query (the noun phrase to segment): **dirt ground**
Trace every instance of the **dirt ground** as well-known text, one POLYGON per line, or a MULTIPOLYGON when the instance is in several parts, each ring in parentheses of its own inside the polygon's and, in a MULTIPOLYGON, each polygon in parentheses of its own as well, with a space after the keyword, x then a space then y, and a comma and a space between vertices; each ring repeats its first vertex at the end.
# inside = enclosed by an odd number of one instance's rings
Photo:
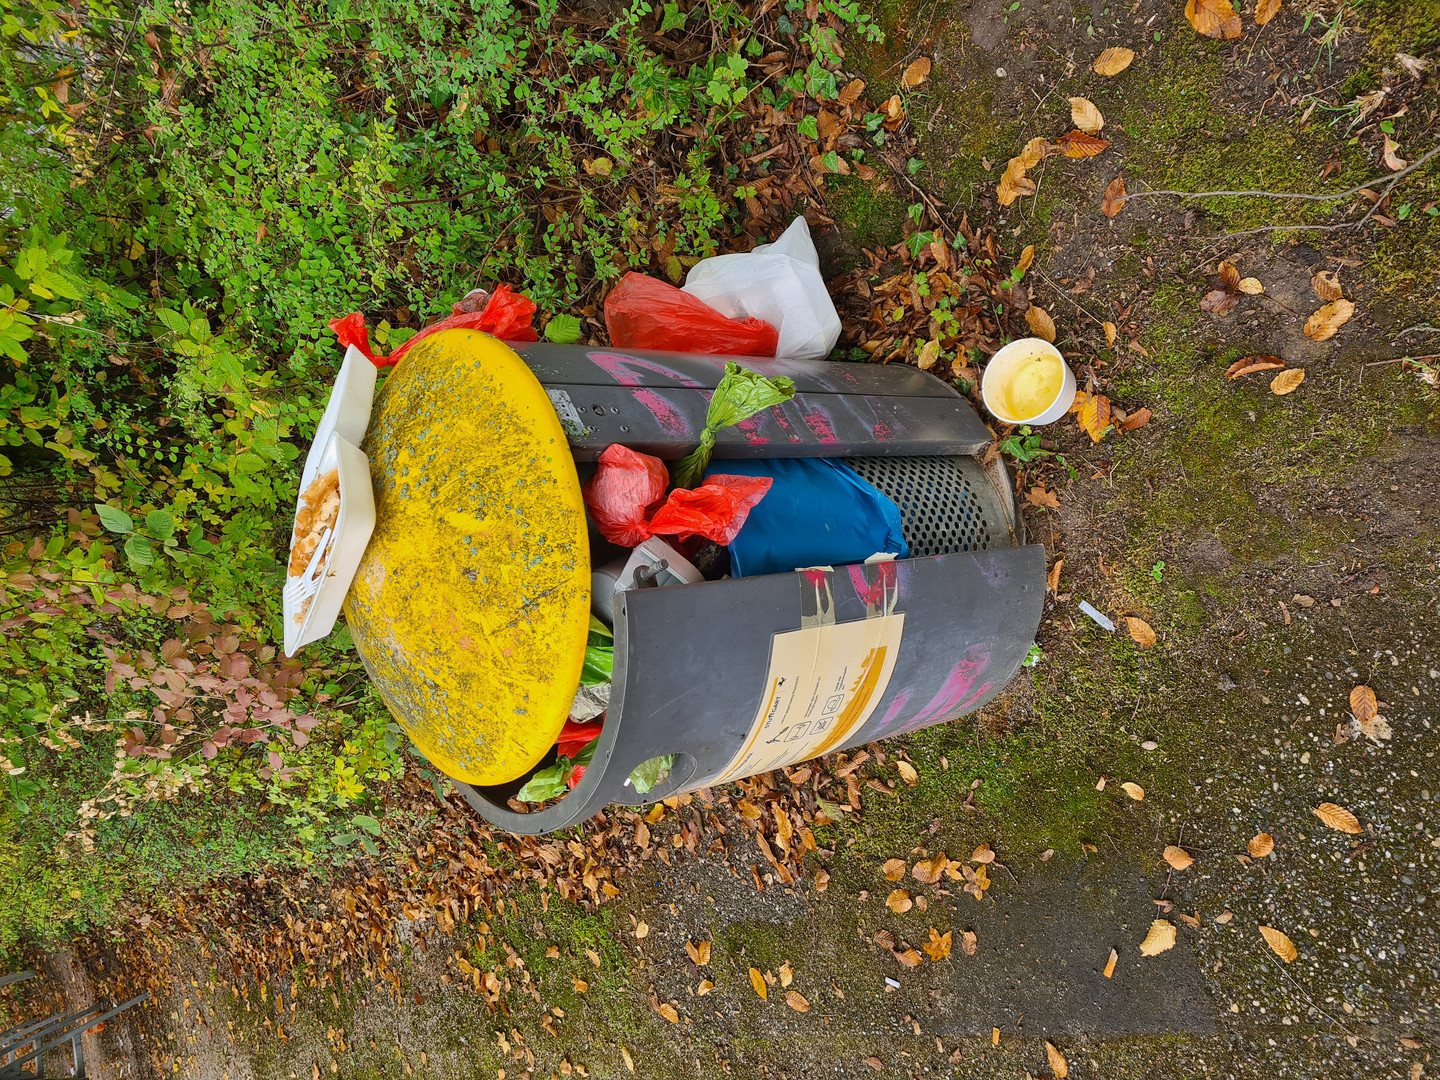
MULTIPOLYGON (((288 981, 238 988, 218 955, 175 954, 168 995, 125 1037, 141 1075, 280 1080, 343 1076, 752 1076, 1157 1077, 1423 1077, 1440 1071, 1440 946, 1432 909, 1440 845, 1440 478, 1440 396, 1420 365, 1390 362, 1437 348, 1436 171, 1418 171, 1381 209, 1390 226, 1232 235, 1274 224, 1336 224, 1365 214, 1364 196, 1319 206, 1264 198, 1136 198, 1114 218, 1101 213, 1102 191, 1122 173, 1130 189, 1338 191, 1380 174, 1384 116, 1412 161, 1437 141, 1435 75, 1409 76, 1395 52, 1436 59, 1436 4, 1301 9, 1289 0, 1271 25, 1222 44, 1196 36, 1170 0, 1083 4, 961 2, 877 9, 888 41, 847 58, 875 86, 891 85, 914 56, 934 58, 931 83, 909 106, 919 145, 914 183, 953 214, 996 225, 1015 247, 1036 245, 1028 298, 1054 316, 1060 348, 1121 407, 1154 413, 1145 427, 1095 444, 1070 421, 1043 432, 1045 455, 1021 467, 1020 489, 1054 491, 1057 507, 1027 506, 1028 530, 1063 567, 1037 638, 1045 656, 982 715, 897 741, 919 771, 917 784, 875 793, 795 885, 751 877, 759 853, 685 854, 662 818, 655 835, 677 853, 624 880, 619 898, 593 913, 528 891, 449 937, 400 947, 401 988, 355 976, 342 992, 288 981), (999 208, 994 181, 1029 138, 1070 130, 1068 96, 1087 96, 1104 112, 1111 148, 1090 160, 1047 159, 1033 195, 999 208), (969 852, 984 843, 997 854, 984 897, 883 875, 884 861, 969 852), (1337 271, 1357 315, 1322 343, 1304 336, 1318 270, 1337 271), (495 1007, 473 991, 454 961, 504 955, 513 987, 495 1007), (1200 310, 1224 259, 1265 286, 1222 315, 1200 310), (1275 354, 1306 377, 1293 394, 1270 393, 1271 371, 1226 380, 1226 368, 1250 354, 1275 354), (1353 728, 1348 695, 1360 684, 1373 687, 1392 734, 1371 740, 1353 728), (1146 649, 1080 613, 1082 599, 1110 616, 1143 618, 1159 639, 1146 649), (1089 70, 1100 49, 1118 43, 1137 50, 1131 69, 1107 80, 1089 70), (908 967, 895 956, 931 941, 930 930, 954 935, 949 958, 908 967), (1148 958, 1138 948, 1157 917, 1177 928, 1176 947, 1148 958), (1314 812, 1324 802, 1348 808, 1360 832, 1329 829, 1314 812), (1330 110, 1379 87, 1387 93, 1373 116, 1330 110), (1298 953, 1286 963, 1262 939, 1261 926, 1283 931, 1298 953), (1255 858, 1246 846, 1260 832, 1273 836, 1274 852, 1255 858), (1167 866, 1165 847, 1183 847, 1193 865, 1167 866), (913 906, 899 913, 886 900, 900 887, 913 906), (685 946, 711 943, 703 966, 685 946)), ((912 191, 895 179, 885 187, 836 184, 828 211, 839 227, 821 239, 832 274, 848 270, 865 248, 897 238, 912 191)))

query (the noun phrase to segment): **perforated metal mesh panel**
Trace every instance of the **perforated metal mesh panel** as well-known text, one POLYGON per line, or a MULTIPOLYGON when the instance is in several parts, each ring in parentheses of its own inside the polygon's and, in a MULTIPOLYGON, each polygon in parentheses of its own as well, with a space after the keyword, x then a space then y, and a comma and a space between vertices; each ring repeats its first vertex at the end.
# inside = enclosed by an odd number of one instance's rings
POLYGON ((903 533, 912 558, 1012 546, 999 498, 976 459, 957 455, 898 458, 867 457, 845 459, 846 464, 896 503, 901 512, 903 533))

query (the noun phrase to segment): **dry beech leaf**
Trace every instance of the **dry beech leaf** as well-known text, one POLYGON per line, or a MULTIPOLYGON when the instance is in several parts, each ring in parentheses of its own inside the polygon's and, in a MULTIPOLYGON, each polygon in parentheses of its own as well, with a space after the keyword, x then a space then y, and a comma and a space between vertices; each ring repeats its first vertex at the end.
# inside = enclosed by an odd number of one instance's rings
POLYGON ((886 861, 881 868, 886 880, 891 881, 897 881, 902 879, 906 870, 906 863, 903 859, 893 858, 886 861))
POLYGON ((762 974, 755 967, 750 967, 748 972, 751 984, 757 994, 764 1000, 768 1000, 768 990, 766 982, 762 974))
POLYGON ((1284 962, 1289 963, 1297 958, 1298 952, 1292 940, 1282 932, 1273 928, 1261 925, 1259 930, 1264 939, 1269 946, 1284 962))
POLYGON ((1108 217, 1115 217, 1123 208, 1126 198, 1126 189, 1123 175, 1116 177, 1106 188, 1102 202, 1102 212, 1108 217))
POLYGON ((1275 376, 1270 383, 1271 392, 1279 397, 1290 393, 1297 389, 1305 379, 1305 369, 1297 368, 1295 369, 1286 369, 1275 376))
POLYGON ((822 868, 816 871, 815 886, 817 892, 825 892, 831 877, 830 873, 822 868))
POLYGON ((1400 171, 1407 167, 1408 162, 1397 154, 1398 146, 1387 133, 1384 137, 1382 159, 1386 167, 1394 171, 1400 171))
POLYGON ((1332 271, 1320 270, 1313 275, 1311 281, 1312 287, 1319 298, 1327 302, 1342 299, 1343 291, 1339 278, 1338 272, 1332 271))
POLYGON ((897 94, 892 96, 884 103, 884 111, 887 117, 886 125, 898 127, 905 115, 902 98, 897 94))
POLYGON ((1217 267, 1217 274, 1223 285, 1228 290, 1238 289, 1241 279, 1238 269, 1227 260, 1219 263, 1217 267))
POLYGON ((708 965, 710 961, 711 941, 703 941, 697 944, 687 940, 686 948, 692 962, 699 966, 708 965))
POLYGON ((1125 622, 1130 635, 1137 645, 1146 648, 1155 645, 1157 640, 1155 632, 1144 620, 1137 617, 1126 617, 1125 622))
POLYGON ((1058 594, 1058 587, 1064 559, 1062 558, 1055 561, 1047 575, 1047 588, 1053 594, 1058 594))
POLYGON ((809 1013, 811 1006, 809 1001, 797 991, 791 990, 785 995, 785 1001, 788 1006, 794 1010, 801 1013, 809 1013))
POLYGON ((1247 850, 1252 858, 1259 859, 1270 855, 1274 849, 1274 840, 1270 833, 1260 832, 1247 843, 1247 850))
POLYGON ((989 843, 978 846, 973 852, 970 860, 972 863, 985 864, 994 863, 996 856, 989 843))
POLYGON ((886 904, 894 913, 901 914, 908 912, 914 905, 907 891, 902 889, 896 889, 887 897, 886 904))
POLYGON ((708 979, 704 979, 697 985, 696 992, 696 996, 703 996, 714 990, 714 983, 708 979))
POLYGON ((672 1024, 678 1023, 679 1019, 679 1015, 676 1009, 668 1003, 662 1003, 657 1010, 660 1015, 672 1024))
POLYGON ((918 86, 928 78, 932 69, 932 62, 929 57, 921 56, 907 66, 901 77, 901 86, 908 89, 918 86))
POLYGON ((572 985, 575 992, 582 994, 587 993, 590 985, 584 980, 577 977, 572 977, 572 985))
POLYGON ((634 930, 634 936, 638 939, 643 939, 648 936, 649 930, 648 924, 641 920, 636 926, 634 930))
POLYGON ((1321 307, 1308 318, 1304 326, 1304 335, 1317 342, 1328 340, 1335 335, 1339 328, 1349 321, 1355 311, 1355 305, 1347 299, 1340 298, 1321 307))
POLYGON ((1362 832, 1362 828, 1356 816, 1347 809, 1333 803, 1327 802, 1321 804, 1313 810, 1315 814, 1328 828, 1349 834, 1358 834, 1362 832))
POLYGON ((894 954, 897 961, 907 968, 914 968, 919 966, 924 961, 920 953, 913 948, 908 948, 902 952, 897 952, 894 954))
POLYGON ((1125 47, 1112 47, 1104 50, 1096 59, 1093 65, 1093 69, 1097 74, 1107 77, 1112 77, 1119 74, 1129 67, 1133 60, 1135 55, 1134 51, 1125 47))
POLYGON ((1034 245, 1027 245, 1022 251, 1021 255, 1016 265, 1015 271, 1017 275, 1023 275, 1033 263, 1035 252, 1034 245))
POLYGON ((1118 951, 1112 947, 1107 962, 1103 970, 1103 976, 1108 979, 1113 977, 1118 959, 1118 951))
POLYGON ((1259 0, 1255 16, 1256 24, 1262 26, 1267 25, 1277 14, 1281 5, 1281 0, 1259 0))
POLYGON ((1260 295, 1265 292, 1264 285, 1257 278, 1251 277, 1247 277, 1238 281, 1236 287, 1239 292, 1248 295, 1260 295))
POLYGON ((963 954, 967 956, 976 956, 978 945, 978 936, 972 931, 966 931, 962 933, 961 942, 961 949, 963 954))
POLYGON ((627 1048, 622 1046, 620 1049, 621 1054, 628 1071, 634 1074, 635 1068, 632 1057, 627 1048))
POLYGON ((1136 801, 1142 801, 1145 797, 1145 790, 1139 785, 1133 782, 1126 781, 1120 784, 1121 789, 1132 799, 1136 801))
POLYGON ((1262 371, 1284 369, 1285 363, 1281 357, 1269 354, 1261 355, 1257 354, 1241 358, 1233 363, 1225 372, 1225 377, 1230 380, 1249 374, 1262 371))
POLYGON ((1102 112, 1089 100, 1082 97, 1069 97, 1072 121, 1077 129, 1086 134, 1093 135, 1099 132, 1103 127, 1105 122, 1102 112))
POLYGON ((916 362, 918 367, 922 370, 928 370, 934 367, 938 360, 941 349, 939 340, 929 340, 922 347, 916 362))
POLYGON ((782 987, 788 987, 792 984, 794 976, 793 968, 787 959, 780 967, 779 972, 780 981, 782 987))
POLYGON ((1367 686, 1361 685, 1353 688, 1349 697, 1350 708, 1357 721, 1364 723, 1373 719, 1378 715, 1378 703, 1374 690, 1367 686))
POLYGON ((1193 857, 1183 848, 1173 845, 1167 845, 1162 853, 1166 863, 1175 870, 1184 870, 1193 865, 1193 857))
POLYGON ((1153 416, 1152 411, 1146 406, 1128 415, 1120 424, 1121 430, 1128 431, 1136 430, 1149 422, 1153 416))
POLYGON ((1218 288, 1208 291, 1202 298, 1198 306, 1203 310, 1218 315, 1223 315, 1234 309, 1240 302, 1239 294, 1233 291, 1218 288))
POLYGON ((929 930, 930 941, 922 946, 923 951, 930 956, 932 960, 937 962, 948 958, 950 954, 952 945, 952 931, 948 931, 942 935, 932 926, 929 930))
POLYGON ((918 861, 911 871, 912 877, 923 884, 934 884, 939 881, 949 865, 949 861, 943 851, 932 858, 918 861))
POLYGON ((1047 1041, 1045 1045, 1048 1064, 1056 1080, 1066 1080, 1069 1074, 1068 1062, 1061 1052, 1051 1043, 1047 1041))
POLYGON ((1036 184, 1026 176, 1027 167, 1023 164, 1019 156, 1008 161, 1006 169, 997 185, 997 199, 1002 206, 1009 206, 1022 196, 1034 193, 1036 189, 1036 184))
POLYGON ((1026 321, 1035 335, 1051 343, 1055 341, 1056 328, 1051 316, 1040 307, 1032 304, 1025 312, 1026 321))
POLYGON ((1045 137, 1035 137, 1028 141, 1017 159, 1025 170, 1035 167, 1039 163, 1055 151, 1045 137))
POLYGON ((1095 156, 1112 146, 1111 142, 1079 130, 1068 133, 1056 140, 1056 144, 1062 151, 1065 156, 1074 159, 1083 159, 1095 156))
POLYGON ((843 106, 854 104, 860 97, 866 86, 864 80, 856 78, 847 83, 841 90, 837 98, 837 103, 843 106))
POLYGON ((1107 321, 1102 324, 1108 345, 1113 348, 1116 343, 1117 337, 1117 326, 1112 322, 1107 321))
POLYGON ((1242 32, 1242 24, 1240 18, 1231 5, 1230 0, 1188 0, 1185 10, 1185 16, 1197 32, 1213 38, 1223 38, 1228 40, 1238 38, 1242 32))
POLYGON ((1081 427, 1091 438, 1094 443, 1099 443, 1110 426, 1111 412, 1109 399, 1099 393, 1088 396, 1078 411, 1078 420, 1081 427))
POLYGON ((896 943, 894 936, 889 930, 881 929, 873 935, 874 942, 882 948, 888 950, 893 950, 896 943))
POLYGON ((1139 947, 1140 955, 1147 957, 1154 956, 1173 948, 1176 942, 1176 927, 1165 919, 1155 919, 1152 924, 1144 940, 1139 947))
POLYGON ((896 760, 894 764, 903 781, 909 786, 914 787, 918 782, 918 772, 911 763, 903 760, 896 760))

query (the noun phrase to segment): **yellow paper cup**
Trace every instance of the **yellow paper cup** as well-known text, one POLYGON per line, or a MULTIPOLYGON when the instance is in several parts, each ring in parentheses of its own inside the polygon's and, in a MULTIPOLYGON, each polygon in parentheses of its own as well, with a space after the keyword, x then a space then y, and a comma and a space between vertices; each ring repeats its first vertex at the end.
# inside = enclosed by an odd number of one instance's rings
POLYGON ((1031 337, 1019 339, 1004 346, 991 357, 982 376, 981 391, 985 406, 995 417, 1006 423, 1041 426, 1056 422, 1066 415, 1076 396, 1075 375, 1057 348, 1045 340, 1031 337))

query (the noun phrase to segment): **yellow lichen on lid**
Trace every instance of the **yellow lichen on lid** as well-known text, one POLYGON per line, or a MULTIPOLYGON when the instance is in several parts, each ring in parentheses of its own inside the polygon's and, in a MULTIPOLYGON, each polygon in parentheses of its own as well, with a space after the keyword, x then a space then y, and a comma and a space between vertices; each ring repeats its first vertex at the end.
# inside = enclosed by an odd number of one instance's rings
POLYGON ((452 330, 435 334, 407 352, 381 388, 365 445, 375 486, 376 526, 345 603, 346 618, 367 671, 389 709, 428 759, 451 777, 478 785, 500 784, 525 774, 552 746, 566 718, 580 677, 588 629, 590 578, 588 536, 578 477, 561 425, 542 386, 519 357, 504 344, 478 331, 452 330))

